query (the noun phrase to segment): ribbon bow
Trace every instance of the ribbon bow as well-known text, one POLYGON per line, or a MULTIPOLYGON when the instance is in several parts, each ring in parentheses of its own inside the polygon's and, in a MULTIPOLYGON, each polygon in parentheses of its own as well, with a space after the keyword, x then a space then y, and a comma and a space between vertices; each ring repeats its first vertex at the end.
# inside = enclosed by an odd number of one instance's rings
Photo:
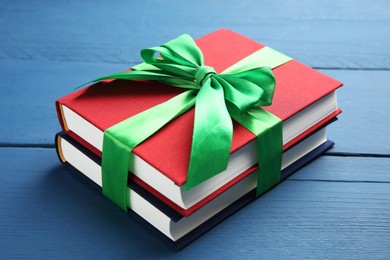
MULTIPOLYGON (((253 120, 256 120, 256 112, 252 112, 253 116, 249 116, 246 112, 250 112, 251 108, 261 109, 260 106, 267 106, 271 104, 275 86, 275 79, 270 67, 250 65, 232 69, 230 73, 217 74, 213 68, 205 65, 203 55, 201 51, 189 35, 183 35, 158 47, 143 49, 140 54, 145 63, 136 66, 130 71, 116 73, 95 79, 89 83, 107 79, 142 80, 155 80, 166 84, 189 89, 183 93, 160 105, 143 112, 129 119, 130 123, 120 123, 106 130, 107 138, 116 135, 115 141, 104 141, 103 150, 103 192, 123 207, 127 208, 123 192, 118 196, 108 194, 117 192, 115 186, 127 184, 127 164, 122 170, 126 173, 116 174, 118 168, 117 157, 111 159, 107 157, 114 157, 105 153, 105 146, 115 146, 117 142, 130 146, 128 153, 137 145, 174 118, 188 110, 195 104, 195 114, 191 153, 186 185, 187 190, 225 170, 228 164, 232 139, 233 128, 232 117, 253 132, 258 130, 253 130, 253 120), (182 103, 179 107, 172 110, 171 103, 182 103), (141 128, 138 134, 127 129, 141 128), (113 198, 120 196, 120 200, 113 198), (145 128, 151 129, 145 132, 145 128), (110 181, 116 183, 111 185, 110 181), (105 170, 110 172, 105 174, 105 170)), ((281 157, 281 126, 276 146, 280 147, 278 152, 281 157)), ((130 157, 127 153, 123 157, 130 157)), ((259 131, 264 133, 264 128, 259 131)))

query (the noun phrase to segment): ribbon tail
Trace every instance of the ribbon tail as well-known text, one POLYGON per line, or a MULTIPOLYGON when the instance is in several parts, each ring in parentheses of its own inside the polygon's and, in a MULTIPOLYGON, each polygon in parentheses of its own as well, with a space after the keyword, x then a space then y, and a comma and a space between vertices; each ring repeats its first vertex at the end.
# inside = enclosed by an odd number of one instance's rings
POLYGON ((277 117, 260 107, 253 107, 245 113, 240 115, 233 115, 233 118, 242 125, 257 136, 258 162, 259 162, 258 171, 257 188, 256 195, 259 196, 280 182, 280 175, 282 160, 282 149, 283 145, 282 126, 282 121, 277 117))
POLYGON ((226 107, 223 88, 217 81, 211 78, 204 83, 197 96, 196 100, 194 126, 191 153, 186 185, 187 190, 223 171, 227 168, 232 140, 232 136, 233 128, 231 119, 226 107))
POLYGON ((147 110, 109 128, 104 133, 102 163, 102 172, 103 194, 125 211, 130 207, 128 190, 127 186, 128 182, 128 175, 129 169, 133 169, 133 156, 131 152, 133 148, 145 140, 175 118, 187 111, 195 104, 196 91, 189 90, 161 104, 147 110))

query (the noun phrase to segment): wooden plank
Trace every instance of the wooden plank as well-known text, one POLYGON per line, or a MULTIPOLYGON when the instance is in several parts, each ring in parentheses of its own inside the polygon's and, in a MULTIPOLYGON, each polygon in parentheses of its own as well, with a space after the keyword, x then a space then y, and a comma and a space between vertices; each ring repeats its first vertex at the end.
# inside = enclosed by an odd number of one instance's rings
POLYGON ((286 181, 225 221, 184 250, 178 253, 171 250, 155 236, 127 216, 83 182, 69 169, 59 164, 54 149, 0 148, 0 163, 2 167, 0 197, 0 259, 27 258, 113 258, 198 258, 214 257, 219 259, 235 257, 240 258, 319 258, 325 256, 332 258, 370 259, 387 258, 390 253, 390 184, 383 181, 382 173, 390 171, 389 159, 378 159, 374 161, 368 158, 360 158, 360 162, 345 175, 345 180, 354 180, 352 173, 361 176, 367 173, 367 167, 359 167, 363 165, 373 165, 370 172, 378 182, 348 182, 332 181, 338 173, 345 173, 348 165, 354 165, 353 158, 344 158, 344 166, 337 157, 321 158, 322 163, 308 165, 302 174, 306 176, 304 172, 322 173, 324 181, 286 181))
POLYGON ((128 64, 139 61, 139 49, 161 44, 183 33, 188 33, 196 37, 202 36, 223 26, 235 30, 288 54, 294 58, 315 67, 330 68, 390 68, 388 47, 390 43, 390 18, 387 0, 371 2, 362 0, 316 1, 305 0, 298 3, 279 0, 255 1, 236 1, 230 4, 217 1, 199 1, 185 2, 176 0, 169 3, 162 1, 121 1, 114 4, 104 1, 89 1, 74 2, 70 4, 42 1, 37 1, 32 5, 17 1, 6 1, 0 9, 0 34, 4 36, 0 44, 0 59, 12 59, 107 62, 128 64))
MULTIPOLYGON (((390 200, 389 184, 377 183, 312 182, 285 182, 262 198, 242 210, 219 226, 207 236, 207 251, 213 255, 235 256, 236 254, 241 258, 263 258, 267 259, 276 258, 296 258, 300 259, 309 258, 352 259, 386 259, 390 253, 390 230, 389 226, 390 216, 390 200), (222 241, 227 246, 223 247, 216 241, 222 241)), ((193 255, 202 248, 201 241, 192 249, 193 255)))
POLYGON ((390 176, 389 172, 390 166, 390 158, 373 158, 368 157, 364 158, 361 157, 323 156, 311 163, 310 167, 306 167, 301 170, 290 177, 287 181, 316 181, 353 182, 367 182, 390 183, 390 176))
POLYGON ((367 153, 380 154, 390 154, 390 135, 387 133, 390 128, 390 119, 389 115, 390 109, 389 94, 390 94, 388 82, 390 82, 390 73, 387 71, 357 71, 335 70, 326 70, 325 73, 343 82, 345 86, 338 91, 338 100, 339 106, 343 109, 343 113, 339 117, 339 121, 329 127, 328 133, 328 137, 337 143, 331 152, 367 153))
POLYGON ((55 133, 61 130, 57 118, 55 108, 55 100, 73 91, 75 87, 99 75, 119 71, 123 69, 123 65, 117 64, 87 63, 67 63, 51 61, 43 61, 29 60, 19 61, 0 60, 0 76, 2 80, 0 82, 0 144, 11 145, 24 145, 28 144, 47 145, 53 145, 55 133))

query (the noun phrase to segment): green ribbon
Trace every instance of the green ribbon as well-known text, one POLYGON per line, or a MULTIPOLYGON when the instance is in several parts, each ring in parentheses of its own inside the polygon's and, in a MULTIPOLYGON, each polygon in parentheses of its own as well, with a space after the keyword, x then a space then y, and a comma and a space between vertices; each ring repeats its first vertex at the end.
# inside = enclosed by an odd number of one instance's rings
POLYGON ((181 94, 167 101, 108 128, 104 133, 102 164, 102 171, 103 193, 125 211, 129 205, 129 197, 127 185, 129 168, 132 169, 133 159, 132 149, 152 135, 166 124, 190 109, 195 105, 195 116, 190 160, 185 189, 189 189, 225 170, 229 160, 233 129, 231 117, 257 136, 258 158, 259 163, 257 193, 259 195, 263 193, 279 182, 280 176, 282 152, 282 121, 260 107, 271 105, 275 86, 275 79, 271 69, 287 62, 290 58, 268 47, 262 48, 218 75, 212 67, 204 65, 203 55, 201 51, 189 35, 183 35, 159 47, 144 49, 140 53, 144 63, 133 67, 132 71, 121 72, 98 78, 88 83, 109 79, 138 80, 155 80, 166 84, 189 89, 181 94))

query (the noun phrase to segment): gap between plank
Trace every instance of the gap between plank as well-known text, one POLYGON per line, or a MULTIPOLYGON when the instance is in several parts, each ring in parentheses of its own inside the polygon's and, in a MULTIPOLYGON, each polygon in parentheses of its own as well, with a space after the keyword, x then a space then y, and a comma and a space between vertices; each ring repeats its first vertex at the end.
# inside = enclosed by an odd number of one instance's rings
MULTIPOLYGON (((313 179, 300 179, 293 176, 292 177, 284 180, 284 181, 307 182, 325 182, 356 183, 363 183, 384 184, 390 184, 390 181, 375 181, 353 180, 335 180, 313 179)), ((37 149, 35 148, 42 149, 55 149, 55 144, 14 144, 0 143, 0 148, 20 148, 37 149)), ((323 156, 334 156, 339 157, 337 156, 350 157, 357 157, 386 158, 390 158, 390 155, 373 154, 363 153, 345 153, 329 152, 322 155, 323 156)))
MULTIPOLYGON (((359 153, 339 152, 327 152, 323 154, 322 155, 322 156, 326 156, 345 157, 359 157, 378 158, 390 158, 390 154, 383 154, 363 153, 359 153)), ((27 143, 23 144, 11 143, 0 143, 0 148, 44 148, 51 149, 56 148, 54 144, 31 144, 27 143)))
POLYGON ((382 154, 364 153, 359 153, 341 152, 327 152, 322 155, 324 156, 328 156, 345 157, 361 157, 378 158, 390 158, 390 154, 382 154))
MULTIPOLYGON (((88 63, 109 64, 122 64, 126 67, 131 67, 138 64, 142 63, 142 61, 106 61, 102 60, 96 61, 86 60, 82 60, 60 59, 50 59, 47 61, 59 62, 80 63, 88 63)), ((330 67, 312 66, 313 69, 320 70, 332 70, 363 71, 390 71, 390 68, 385 67, 371 68, 349 67, 330 67)), ((40 61, 40 59, 26 58, 11 58, 11 60, 32 61, 40 61)), ((6 60, 6 58, 0 58, 0 60, 6 60)))
POLYGON ((0 143, 0 148, 47 148, 49 149, 56 148, 55 145, 56 144, 23 144, 5 143, 0 143))
POLYGON ((374 181, 356 180, 333 180, 315 179, 296 179, 293 174, 291 177, 291 178, 292 179, 288 178, 283 181, 287 181, 306 182, 310 181, 317 182, 332 182, 349 183, 376 183, 374 184, 380 183, 385 184, 389 183, 390 185, 390 181, 374 181))
POLYGON ((320 67, 314 66, 311 68, 318 70, 339 70, 356 71, 390 71, 390 68, 366 68, 348 67, 344 68, 338 67, 320 67))

